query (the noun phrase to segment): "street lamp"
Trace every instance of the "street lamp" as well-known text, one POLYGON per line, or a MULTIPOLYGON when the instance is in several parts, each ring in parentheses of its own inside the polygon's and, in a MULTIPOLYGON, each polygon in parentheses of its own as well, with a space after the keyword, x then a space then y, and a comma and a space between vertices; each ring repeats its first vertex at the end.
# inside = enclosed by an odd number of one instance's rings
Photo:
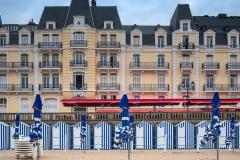
MULTIPOLYGON (((191 84, 187 83, 183 83, 185 82, 183 80, 181 86, 183 86, 181 87, 187 91, 187 93, 186 99, 190 98, 189 97, 189 92, 190 90, 194 90, 195 84, 192 80, 191 84)), ((187 104, 186 103, 187 111, 187 119, 188 117, 188 108, 189 108, 187 104)))

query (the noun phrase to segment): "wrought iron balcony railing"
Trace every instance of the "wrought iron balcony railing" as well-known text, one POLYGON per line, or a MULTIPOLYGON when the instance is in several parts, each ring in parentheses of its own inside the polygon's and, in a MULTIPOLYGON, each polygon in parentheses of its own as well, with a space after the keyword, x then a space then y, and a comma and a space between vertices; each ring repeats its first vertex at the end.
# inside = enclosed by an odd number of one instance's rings
POLYGON ((217 62, 207 62, 202 64, 202 69, 205 70, 216 70, 220 69, 220 64, 217 62))
POLYGON ((87 46, 87 40, 71 40, 70 43, 70 47, 75 48, 86 48, 87 46))
POLYGON ((87 84, 70 84, 70 89, 73 90, 78 90, 82 91, 87 90, 87 84))
POLYGON ((240 70, 240 62, 229 62, 228 64, 227 62, 226 69, 229 70, 240 70))
POLYGON ((183 69, 193 69, 193 62, 180 62, 180 68, 183 69))
POLYGON ((98 83, 97 86, 97 90, 104 90, 108 91, 113 90, 120 90, 120 84, 116 83, 98 83))
POLYGON ((25 69, 23 70, 28 69, 33 69, 33 63, 31 62, 0 62, 0 70, 13 69, 25 69))
POLYGON ((70 61, 70 67, 73 68, 85 68, 89 65, 88 64, 87 60, 80 61, 78 60, 74 60, 70 61))
POLYGON ((203 87, 203 91, 209 91, 213 92, 217 91, 221 92, 219 91, 231 92, 236 91, 240 91, 240 85, 238 84, 205 84, 203 87))
POLYGON ((114 41, 98 41, 97 46, 97 48, 120 48, 120 42, 114 41))
POLYGON ((151 62, 130 62, 130 69, 145 70, 168 70, 169 68, 169 63, 165 62, 166 63, 151 62))
POLYGON ((40 84, 39 86, 39 90, 42 91, 46 91, 50 92, 61 91, 62 87, 61 89, 61 84, 40 84))
POLYGON ((195 85, 188 85, 190 86, 179 84, 178 87, 178 91, 184 91, 182 92, 191 91, 195 91, 195 85))
POLYGON ((179 49, 190 50, 191 50, 195 49, 195 45, 196 44, 192 43, 188 42, 190 43, 180 43, 179 45, 179 49))
POLYGON ((110 62, 103 61, 99 61, 98 64, 98 68, 101 69, 110 69, 119 68, 119 62, 118 61, 110 62))
POLYGON ((165 92, 169 91, 169 85, 167 84, 130 84, 129 86, 129 90, 131 91, 142 92, 146 91, 155 92, 165 92))
POLYGON ((236 43, 235 45, 231 45, 228 47, 233 48, 238 48, 238 45, 236 43))
POLYGON ((58 69, 62 68, 62 63, 60 62, 39 62, 39 68, 46 69, 53 68, 57 68, 58 69))
POLYGON ((27 84, 0 84, 0 92, 10 92, 14 91, 19 92, 32 92, 33 90, 33 85, 27 84))
POLYGON ((38 48, 45 49, 58 49, 62 48, 62 42, 39 42, 38 47, 38 48))

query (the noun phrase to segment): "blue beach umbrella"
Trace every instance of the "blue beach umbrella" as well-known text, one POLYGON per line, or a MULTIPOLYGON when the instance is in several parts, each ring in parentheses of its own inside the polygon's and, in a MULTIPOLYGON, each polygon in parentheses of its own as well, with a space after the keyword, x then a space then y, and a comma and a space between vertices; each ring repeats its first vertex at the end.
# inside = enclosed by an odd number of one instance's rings
POLYGON ((235 138, 235 122, 236 124, 235 119, 236 118, 232 117, 230 123, 230 132, 228 136, 226 137, 226 141, 225 142, 227 147, 229 147, 231 143, 232 143, 235 138))
POLYGON ((19 139, 19 134, 20 134, 19 130, 20 124, 20 117, 17 113, 15 123, 15 132, 13 136, 13 140, 14 138, 15 140, 19 139))
POLYGON ((37 141, 42 139, 42 125, 41 120, 42 108, 43 104, 42 103, 41 97, 38 93, 35 98, 35 101, 32 108, 34 109, 34 121, 32 129, 32 131, 29 136, 30 137, 30 141, 32 142, 37 141))
POLYGON ((87 133, 86 132, 86 126, 87 128, 86 124, 87 126, 86 121, 86 115, 82 115, 81 118, 81 130, 80 134, 81 142, 83 143, 85 141, 87 133))

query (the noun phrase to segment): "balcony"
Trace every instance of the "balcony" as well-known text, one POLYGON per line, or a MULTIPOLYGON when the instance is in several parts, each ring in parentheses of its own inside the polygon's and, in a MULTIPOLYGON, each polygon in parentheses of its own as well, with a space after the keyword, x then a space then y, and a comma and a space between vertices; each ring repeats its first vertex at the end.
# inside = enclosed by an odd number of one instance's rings
POLYGON ((131 62, 129 68, 130 66, 130 70, 144 70, 149 71, 164 70, 169 70, 169 63, 159 63, 155 62, 157 63, 153 62, 141 62, 135 63, 137 62, 131 62))
POLYGON ((228 64, 227 62, 226 69, 229 71, 240 71, 240 62, 229 62, 228 64))
POLYGON ((183 70, 189 70, 193 69, 193 62, 180 62, 180 68, 183 70))
POLYGON ((168 92, 169 90, 169 85, 165 84, 130 84, 129 86, 129 90, 132 92, 168 92))
POLYGON ((239 47, 236 43, 235 45, 229 45, 229 48, 233 49, 237 49, 239 47))
POLYGON ((62 67, 62 63, 60 62, 39 62, 39 68, 42 69, 61 69, 62 67))
POLYGON ((216 92, 214 91, 223 92, 240 92, 240 85, 238 84, 205 84, 203 87, 203 91, 206 92, 216 92))
POLYGON ((0 92, 33 92, 33 85, 21 84, 17 85, 19 84, 0 84, 0 92))
POLYGON ((77 60, 74 60, 70 61, 70 67, 73 68, 87 68, 88 64, 89 63, 85 60, 81 61, 77 60))
POLYGON ((87 84, 70 84, 70 88, 71 90, 80 91, 86 91, 87 89, 87 84))
POLYGON ((58 49, 62 48, 62 42, 40 42, 39 41, 38 48, 43 49, 58 49))
POLYGON ((180 84, 178 86, 178 91, 183 92, 190 92, 195 91, 195 85, 193 81, 191 85, 187 86, 180 84))
POLYGON ((115 61, 116 62, 111 62, 99 61, 98 64, 98 69, 119 69, 119 62, 115 61))
POLYGON ((205 70, 211 70, 209 71, 219 70, 220 68, 220 64, 217 62, 207 62, 202 64, 202 69, 205 70))
POLYGON ((61 89, 61 84, 40 84, 39 87, 39 91, 44 92, 57 92, 61 91, 62 87, 61 89))
POLYGON ((195 48, 195 44, 193 43, 179 43, 179 50, 194 50, 195 48))
POLYGON ((86 48, 87 46, 87 40, 71 40, 70 43, 70 47, 73 48, 86 48))
POLYGON ((120 84, 116 83, 98 83, 97 86, 97 90, 104 91, 119 91, 120 89, 120 84))
POLYGON ((120 42, 114 41, 116 42, 112 41, 98 41, 97 46, 97 48, 120 48, 120 42))
POLYGON ((13 71, 18 70, 32 70, 33 68, 33 63, 29 62, 0 62, 0 70, 5 70, 3 71, 8 70, 15 70, 13 71))

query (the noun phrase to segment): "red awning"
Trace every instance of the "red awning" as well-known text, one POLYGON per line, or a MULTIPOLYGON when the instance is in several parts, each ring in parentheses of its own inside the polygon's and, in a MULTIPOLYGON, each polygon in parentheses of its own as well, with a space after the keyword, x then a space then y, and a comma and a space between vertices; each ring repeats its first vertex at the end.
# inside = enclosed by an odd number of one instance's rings
MULTIPOLYGON (((191 106, 196 105, 211 105, 211 99, 186 99, 178 98, 180 99, 175 98, 177 99, 129 99, 129 102, 130 106, 156 106, 171 105, 175 105, 186 104, 191 106)), ((99 99, 63 99, 61 101, 65 107, 117 107, 120 100, 118 99, 114 100, 110 99, 105 100, 99 99)), ((235 105, 239 103, 240 103, 240 99, 221 99, 221 104, 224 105, 235 105)))

